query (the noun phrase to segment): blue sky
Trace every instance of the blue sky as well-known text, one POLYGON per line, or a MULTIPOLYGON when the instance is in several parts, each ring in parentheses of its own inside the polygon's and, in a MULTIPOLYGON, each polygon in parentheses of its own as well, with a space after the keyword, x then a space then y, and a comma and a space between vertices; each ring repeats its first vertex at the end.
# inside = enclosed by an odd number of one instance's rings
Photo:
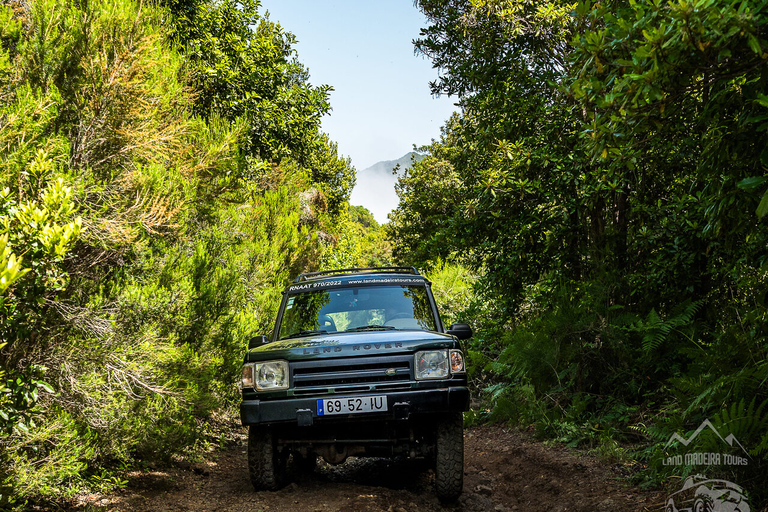
MULTIPOLYGON (((333 112, 322 120, 322 128, 339 146, 340 154, 350 157, 357 170, 361 171, 380 161, 395 160, 412 150, 413 144, 421 146, 439 137, 441 127, 455 109, 455 99, 446 97, 432 98, 428 84, 438 76, 427 58, 414 55, 412 40, 419 37, 419 29, 427 25, 424 17, 411 0, 262 0, 260 12, 269 11, 271 19, 296 36, 298 58, 309 70, 311 83, 315 85, 327 84, 335 88, 330 97, 333 112)), ((370 199, 360 200, 362 189, 366 186, 365 177, 358 173, 358 186, 353 196, 352 204, 362 204, 372 210, 378 221, 385 221, 390 203, 382 200, 370 205, 370 199)))

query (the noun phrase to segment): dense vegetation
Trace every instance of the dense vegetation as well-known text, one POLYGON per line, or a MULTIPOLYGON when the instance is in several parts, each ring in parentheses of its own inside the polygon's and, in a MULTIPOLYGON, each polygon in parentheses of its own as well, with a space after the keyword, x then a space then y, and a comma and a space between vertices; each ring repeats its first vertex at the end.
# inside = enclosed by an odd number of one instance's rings
POLYGON ((401 263, 427 268, 447 321, 470 320, 478 333, 469 348, 471 378, 489 404, 477 417, 517 422, 563 442, 593 446, 605 455, 639 460, 644 480, 653 485, 701 468, 663 467, 664 443, 674 432, 690 432, 708 417, 721 431, 734 434, 751 455, 749 466, 714 468, 761 498, 768 466, 768 313, 768 173, 768 7, 756 0, 643 0, 571 3, 554 0, 419 0, 429 22, 416 46, 441 72, 432 92, 457 96, 462 109, 399 182, 400 207, 382 228, 365 209, 347 205, 355 171, 320 128, 320 118, 330 111, 327 86, 314 87, 292 48, 294 36, 258 14, 258 1, 207 0, 117 1, 3 0, 0 10, 0 509, 121 486, 121 470, 151 459, 168 459, 216 442, 214 422, 229 419, 238 398, 236 383, 245 339, 268 331, 285 281, 306 269, 389 264, 391 250, 401 263))
POLYGON ((462 315, 480 327, 470 349, 474 382, 486 391, 492 417, 535 426, 540 433, 574 444, 589 443, 604 453, 638 459, 646 482, 657 483, 703 470, 699 467, 663 467, 664 446, 672 433, 690 433, 707 417, 724 435, 733 434, 751 454, 748 466, 703 468, 709 473, 729 478, 764 499, 768 466, 768 340, 766 292, 768 281, 768 122, 768 5, 754 0, 647 0, 584 2, 496 0, 418 0, 430 23, 415 46, 441 72, 432 92, 458 96, 462 110, 445 124, 440 138, 424 149, 429 154, 399 180, 400 204, 389 227, 398 261, 479 277, 462 315))
POLYGON ((353 252, 341 248, 340 237, 350 223, 347 202, 355 171, 320 130, 320 117, 329 111, 328 88, 312 86, 292 47, 294 37, 258 13, 258 2, 192 0, 153 5, 131 0, 72 2, 57 0, 8 1, 0 9, 0 298, 0 509, 120 486, 120 469, 144 460, 168 458, 212 441, 210 419, 229 417, 239 396, 236 386, 245 339, 268 331, 280 292, 287 280, 302 270, 314 270, 326 260, 351 265, 353 252))

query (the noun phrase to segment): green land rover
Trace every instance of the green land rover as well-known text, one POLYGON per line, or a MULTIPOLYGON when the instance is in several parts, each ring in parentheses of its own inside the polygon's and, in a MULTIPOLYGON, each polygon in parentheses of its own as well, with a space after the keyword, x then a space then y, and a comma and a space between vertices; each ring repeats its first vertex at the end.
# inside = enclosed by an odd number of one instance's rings
POLYGON ((454 500, 461 494, 463 483, 463 439, 462 412, 468 410, 469 400, 464 357, 459 340, 471 337, 472 331, 466 324, 455 324, 446 330, 442 325, 428 280, 411 267, 382 267, 301 274, 284 292, 271 340, 263 335, 252 339, 243 365, 241 419, 249 428, 248 455, 250 478, 256 490, 277 489, 285 483, 288 458, 296 466, 313 467, 319 455, 329 464, 341 464, 349 456, 403 456, 425 458, 433 462, 436 494, 442 500, 454 500))

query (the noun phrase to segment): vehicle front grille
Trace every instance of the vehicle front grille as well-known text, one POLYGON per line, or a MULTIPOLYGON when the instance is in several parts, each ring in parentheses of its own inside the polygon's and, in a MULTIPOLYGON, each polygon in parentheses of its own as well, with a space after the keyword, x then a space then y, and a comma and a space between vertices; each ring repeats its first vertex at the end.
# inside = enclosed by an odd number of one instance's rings
POLYGON ((335 392, 360 392, 380 390, 409 389, 412 378, 412 367, 413 357, 408 355, 381 358, 378 357, 305 361, 291 363, 291 380, 294 393, 302 395, 330 393, 335 392))

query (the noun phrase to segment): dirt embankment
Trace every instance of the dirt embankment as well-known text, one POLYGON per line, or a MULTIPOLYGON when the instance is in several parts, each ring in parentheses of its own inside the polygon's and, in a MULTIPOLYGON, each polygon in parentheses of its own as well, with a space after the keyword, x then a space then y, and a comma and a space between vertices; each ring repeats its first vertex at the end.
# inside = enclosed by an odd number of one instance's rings
POLYGON ((465 491, 457 503, 444 506, 434 497, 430 472, 421 461, 370 459, 351 459, 341 466, 331 466, 321 462, 313 472, 296 475, 293 483, 278 492, 254 492, 248 479, 244 435, 240 442, 228 450, 215 454, 206 462, 168 470, 133 474, 126 489, 111 497, 85 497, 79 510, 107 512, 246 512, 283 511, 292 512, 375 511, 389 512, 454 511, 481 512, 493 511, 560 512, 642 511, 663 510, 664 497, 661 493, 643 492, 623 484, 615 470, 598 461, 563 448, 548 447, 517 431, 497 426, 482 426, 465 431, 465 491))

